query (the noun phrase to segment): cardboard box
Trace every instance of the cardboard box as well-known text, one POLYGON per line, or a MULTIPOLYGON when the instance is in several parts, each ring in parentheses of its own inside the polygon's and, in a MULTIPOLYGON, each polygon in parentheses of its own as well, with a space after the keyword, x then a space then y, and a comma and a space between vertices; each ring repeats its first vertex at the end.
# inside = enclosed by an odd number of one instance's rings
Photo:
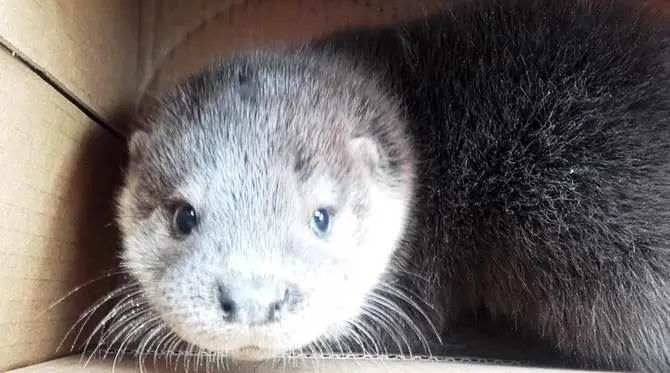
MULTIPOLYGON (((157 93, 174 81, 198 69, 212 57, 235 49, 267 44, 279 40, 303 40, 344 26, 385 23, 424 15, 449 1, 413 0, 265 0, 0 0, 0 126, 0 276, 3 282, 0 292, 0 371, 31 372, 139 372, 137 361, 94 360, 87 364, 67 348, 56 351, 68 330, 87 307, 115 286, 116 276, 108 276, 87 285, 50 307, 77 287, 115 267, 118 242, 113 216, 113 197, 121 175, 125 152, 123 114, 132 109, 146 92, 157 93)), ((519 372, 551 372, 547 370, 490 364, 479 364, 447 358, 437 361, 377 359, 297 359, 287 362, 290 371, 301 372, 519 372)), ((267 364, 260 367, 239 367, 239 371, 269 372, 282 369, 267 364)), ((146 362, 147 371, 167 371, 159 366, 146 362)))

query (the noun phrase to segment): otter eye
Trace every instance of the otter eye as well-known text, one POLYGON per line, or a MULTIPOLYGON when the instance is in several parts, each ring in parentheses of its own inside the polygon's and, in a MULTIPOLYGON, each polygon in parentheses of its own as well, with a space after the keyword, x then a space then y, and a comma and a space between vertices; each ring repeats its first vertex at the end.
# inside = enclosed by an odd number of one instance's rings
POLYGON ((319 236, 323 236, 327 234, 329 230, 331 222, 330 212, 326 208, 321 208, 314 211, 311 221, 311 227, 314 232, 319 236))
POLYGON ((192 205, 185 202, 178 205, 175 211, 173 221, 173 227, 175 231, 182 235, 189 235, 198 223, 196 212, 192 205))

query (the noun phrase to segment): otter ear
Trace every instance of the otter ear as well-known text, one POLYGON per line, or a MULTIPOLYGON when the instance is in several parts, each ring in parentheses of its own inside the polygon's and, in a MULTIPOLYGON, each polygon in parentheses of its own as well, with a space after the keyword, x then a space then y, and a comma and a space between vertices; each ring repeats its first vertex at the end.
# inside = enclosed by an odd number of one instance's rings
POLYGON ((142 159, 150 141, 150 137, 148 133, 144 130, 137 130, 132 133, 128 141, 128 149, 130 160, 134 161, 138 161, 142 159))
POLYGON ((382 154, 381 154, 379 145, 375 138, 367 136, 361 136, 352 138, 349 145, 351 153, 354 159, 366 167, 370 172, 374 172, 380 164, 382 154))

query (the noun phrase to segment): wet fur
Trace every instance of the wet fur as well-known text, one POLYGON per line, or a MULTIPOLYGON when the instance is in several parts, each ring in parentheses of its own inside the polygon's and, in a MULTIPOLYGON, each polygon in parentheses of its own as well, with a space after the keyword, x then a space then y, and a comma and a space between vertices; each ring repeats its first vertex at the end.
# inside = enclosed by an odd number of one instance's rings
MULTIPOLYGON (((384 125, 401 122, 367 119, 361 133, 372 134, 379 147, 378 172, 390 186, 409 182, 398 175, 415 169, 411 223, 384 280, 408 291, 448 339, 452 319, 464 309, 483 309, 548 342, 582 367, 623 370, 670 371, 670 52, 663 22, 614 1, 501 0, 465 2, 440 15, 408 25, 343 32, 285 55, 259 51, 256 58, 238 60, 240 70, 265 63, 297 66, 293 83, 309 91, 309 78, 326 79, 302 67, 323 64, 340 80, 370 78, 376 83, 362 86, 386 93, 360 107, 364 110, 392 111, 391 116, 405 119, 413 156, 403 153, 402 130, 386 131, 384 125)), ((211 138, 182 140, 199 148, 198 159, 153 159, 165 170, 136 180, 141 186, 132 202, 139 217, 150 213, 164 192, 174 189, 176 169, 207 161, 211 138)), ((218 110, 215 104, 219 83, 235 76, 221 76, 227 67, 192 78, 181 89, 181 103, 172 105, 173 117, 193 124, 208 120, 206 112, 218 110)), ((399 300, 398 304, 423 328, 420 334, 405 324, 415 352, 421 352, 424 336, 435 351, 441 346, 421 312, 399 300)), ((320 172, 316 149, 302 149, 311 139, 302 139, 286 147, 298 150, 291 166, 299 173, 320 172)), ((343 97, 314 88, 314 97, 341 106, 343 97)), ((177 126, 163 135, 185 138, 190 130, 177 126)), ((357 96, 366 90, 343 90, 337 94, 357 96)), ((133 141, 137 168, 143 155, 133 141)), ((254 84, 242 87, 253 101, 254 84)), ((392 336, 387 336, 389 345, 398 344, 392 336)))

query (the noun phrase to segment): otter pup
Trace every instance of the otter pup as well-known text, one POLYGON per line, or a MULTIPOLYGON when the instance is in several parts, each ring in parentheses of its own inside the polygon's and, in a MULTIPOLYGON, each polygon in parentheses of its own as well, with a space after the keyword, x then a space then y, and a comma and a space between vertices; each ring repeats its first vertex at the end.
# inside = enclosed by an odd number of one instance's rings
POLYGON ((118 220, 123 236, 123 264, 138 285, 143 318, 152 321, 142 337, 171 342, 170 334, 193 346, 243 360, 265 359, 301 350, 419 353, 448 352, 449 327, 459 311, 479 308, 519 326, 585 368, 670 372, 670 58, 664 23, 634 6, 611 0, 486 0, 462 2, 439 14, 407 24, 343 31, 287 52, 261 48, 228 56, 176 86, 140 117, 130 140, 128 173, 118 200, 118 220))

